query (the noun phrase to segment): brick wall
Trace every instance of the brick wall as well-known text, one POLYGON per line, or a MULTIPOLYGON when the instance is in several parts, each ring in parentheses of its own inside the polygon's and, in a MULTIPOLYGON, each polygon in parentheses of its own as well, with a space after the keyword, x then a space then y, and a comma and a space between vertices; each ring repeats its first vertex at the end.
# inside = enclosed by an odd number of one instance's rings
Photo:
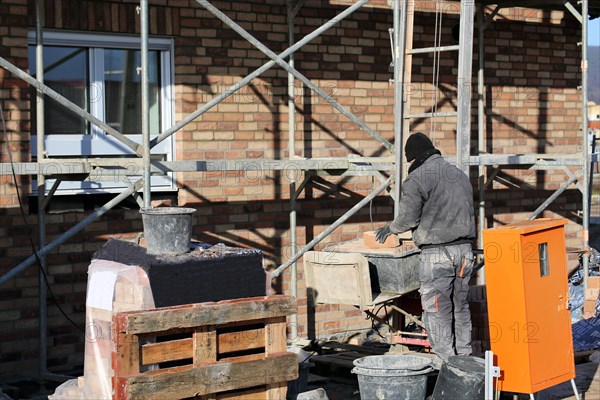
MULTIPOLYGON (((301 181, 303 174, 257 170, 251 158, 288 158, 287 73, 275 67, 175 135, 177 160, 248 158, 244 172, 177 173, 178 204, 196 207, 194 237, 202 240, 263 249, 267 268, 276 267, 291 254, 289 235, 289 184, 292 178, 301 181)), ((486 32, 486 126, 490 149, 497 153, 571 152, 579 151, 579 121, 577 23, 564 13, 518 9, 502 13, 486 32)), ((331 96, 360 117, 387 139, 393 138, 393 94, 389 36, 391 13, 383 0, 361 10, 295 54, 296 67, 331 96)), ((175 38, 175 116, 177 121, 264 63, 269 59, 191 0, 150 0, 150 34, 175 38)), ((110 236, 132 239, 143 229, 137 210, 112 210, 47 257, 52 290, 65 310, 76 322, 83 324, 87 265, 91 254, 110 236)), ((295 89, 297 155, 308 157, 384 156, 389 155, 379 144, 298 82, 295 89)), ((16 371, 35 371, 37 352, 37 270, 32 267, 0 289, 0 377, 16 371)), ((367 177, 318 177, 309 184, 298 201, 298 245, 303 245, 311 240, 379 183, 367 177)), ((566 179, 561 171, 529 172, 507 170, 486 194, 489 226, 523 219, 566 179)), ((58 1, 46 1, 45 25, 48 29, 138 34, 137 1, 58 1)), ((281 52, 288 44, 285 1, 256 1, 241 2, 221 1, 213 3, 275 52, 281 52)), ((426 112, 437 102, 440 111, 454 110, 456 99, 442 101, 443 95, 456 96, 456 54, 443 53, 440 62, 440 89, 432 90, 432 56, 416 56, 413 71, 413 112, 426 112)), ((299 266, 299 335, 313 337, 370 327, 361 313, 353 308, 334 305, 307 306, 305 280, 299 266)), ((19 212, 11 177, 0 176, 0 273, 4 273, 31 254, 25 226, 19 212)), ((16 161, 29 161, 29 108, 27 86, 0 69, 2 103, 9 133, 9 144, 16 161)), ((5 0, 0 5, 0 54, 23 69, 27 68, 27 31, 33 27, 33 1, 5 0)), ((49 301, 49 366, 52 371, 65 371, 82 366, 83 334, 67 323, 49 301)), ((307 1, 296 21, 296 39, 302 37, 345 8, 351 2, 307 1)), ((566 227, 570 246, 580 246, 578 213, 582 198, 574 191, 567 191, 551 207, 546 215, 566 217, 572 222, 566 227)), ((428 132, 444 154, 455 154, 455 120, 439 118, 433 131, 428 120, 414 120, 410 129, 428 132)), ((416 15, 415 48, 433 45, 434 2, 419 2, 416 15)), ((355 238, 372 227, 368 207, 339 228, 319 247, 355 238)), ((48 216, 49 242, 90 212, 63 212, 48 216)), ((453 44, 450 32, 458 20, 456 3, 445 3, 442 45, 453 44)), ((391 216, 393 205, 389 198, 380 196, 373 203, 373 219, 378 227, 391 216)), ((289 292, 289 271, 273 284, 278 291, 289 292)), ((19 185, 24 196, 31 192, 29 179, 20 178, 19 185)), ((26 216, 36 241, 36 215, 26 216)), ((2 147, 2 163, 8 160, 2 147)), ((477 146, 475 129, 472 146, 477 146)))

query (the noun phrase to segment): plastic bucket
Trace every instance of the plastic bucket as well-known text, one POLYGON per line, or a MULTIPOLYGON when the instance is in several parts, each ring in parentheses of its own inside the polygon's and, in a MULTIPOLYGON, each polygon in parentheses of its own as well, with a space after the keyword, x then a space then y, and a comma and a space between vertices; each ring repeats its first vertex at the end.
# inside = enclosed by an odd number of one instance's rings
POLYGON ((141 209, 143 223, 144 233, 147 243, 147 253, 152 255, 171 254, 180 254, 188 252, 190 248, 191 235, 192 229, 192 218, 193 214, 196 210, 192 208, 174 207, 158 207, 160 208, 141 209))
POLYGON ((483 399, 485 388, 485 364, 483 359, 475 357, 474 356, 451 356, 442 366, 432 395, 431 400, 457 399, 466 400, 478 400, 483 399))
POLYGON ((366 400, 394 400, 398 399, 425 400, 427 385, 427 373, 433 370, 431 359, 414 355, 377 355, 364 357, 354 360, 354 366, 352 373, 357 374, 361 399, 366 400))

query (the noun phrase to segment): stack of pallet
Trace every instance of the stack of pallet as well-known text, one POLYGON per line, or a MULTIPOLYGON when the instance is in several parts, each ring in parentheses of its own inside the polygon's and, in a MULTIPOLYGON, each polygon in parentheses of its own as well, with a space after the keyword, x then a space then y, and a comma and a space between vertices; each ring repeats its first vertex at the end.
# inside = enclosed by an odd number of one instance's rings
POLYGON ((199 396, 204 400, 227 399, 255 399, 284 400, 286 395, 287 382, 297 378, 298 367, 296 354, 286 352, 286 316, 296 312, 297 306, 293 298, 285 296, 269 296, 265 297, 221 301, 216 303, 202 303, 140 311, 118 313, 113 318, 113 332, 114 350, 112 354, 114 399, 175 399, 199 396), (145 338, 156 338, 156 342, 143 344, 145 338), (152 370, 142 371, 149 366, 153 366, 152 370))

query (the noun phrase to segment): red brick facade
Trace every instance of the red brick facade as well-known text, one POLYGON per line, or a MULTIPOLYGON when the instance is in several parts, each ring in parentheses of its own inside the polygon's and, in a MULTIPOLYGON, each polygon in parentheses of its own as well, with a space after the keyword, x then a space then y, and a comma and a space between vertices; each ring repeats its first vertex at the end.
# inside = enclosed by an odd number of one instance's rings
MULTIPOLYGON (((288 158, 287 73, 277 66, 176 134, 176 160, 249 159, 245 172, 179 173, 177 179, 179 205, 197 207, 193 237, 212 243, 222 242, 264 250, 266 268, 276 267, 290 255, 288 213, 290 172, 257 171, 250 160, 254 158, 288 158)), ((486 31, 486 93, 488 150, 498 153, 574 153, 580 150, 579 25, 568 13, 519 9, 504 12, 486 31)), ((393 93, 389 33, 393 16, 383 0, 362 9, 296 53, 296 68, 386 138, 393 139, 393 93)), ((269 60, 261 53, 192 0, 150 0, 150 35, 174 37, 175 117, 177 121, 269 60)), ((113 210, 47 256, 52 289, 65 311, 77 322, 84 323, 86 271, 91 254, 110 237, 133 239, 142 229, 138 210, 113 210)), ((298 83, 296 87, 297 154, 305 157, 390 156, 385 149, 320 98, 298 83)), ((35 369, 37 355, 37 271, 34 265, 0 289, 0 376, 35 369)), ((367 177, 318 178, 308 185, 298 201, 298 245, 309 242, 379 183, 367 177)), ((46 0, 45 28, 55 30, 139 34, 137 1, 104 1, 46 0)), ((562 171, 507 171, 488 193, 488 225, 522 220, 567 179, 562 171)), ((287 48, 286 6, 284 0, 257 1, 216 1, 215 5, 277 53, 287 48)), ((432 56, 416 56, 413 71, 413 112, 427 112, 436 100, 440 111, 454 110, 456 103, 456 53, 442 53, 439 92, 432 92, 432 56)), ((32 254, 11 176, 0 176, 0 275, 32 254)), ((30 160, 29 125, 29 90, 27 85, 0 68, 0 98, 7 123, 9 146, 15 162, 30 160)), ((306 292, 301 266, 299 276, 299 336, 310 337, 368 328, 362 313, 354 308, 323 304, 307 311, 306 292)), ((27 70, 27 33, 34 28, 34 1, 3 0, 0 6, 0 55, 23 69, 27 70)), ((84 336, 61 316, 51 301, 48 305, 48 364, 51 371, 68 371, 82 365, 84 336)), ((307 1, 296 20, 297 40, 343 10, 351 1, 307 1)), ((579 247, 581 196, 574 189, 560 196, 545 215, 569 218, 567 232, 569 246, 579 247)), ((417 2, 414 47, 433 46, 435 16, 431 2, 417 2)), ((356 238, 372 228, 368 207, 334 232, 325 242, 334 243, 356 238)), ((432 138, 445 155, 455 153, 455 119, 438 119, 432 138)), ((86 216, 90 212, 68 212, 48 215, 48 242, 86 216)), ((450 31, 458 21, 456 2, 444 3, 442 45, 453 44, 450 31)), ((377 226, 390 219, 394 204, 382 195, 373 202, 373 219, 377 226)), ((289 292, 289 271, 274 284, 278 291, 289 292)), ((430 132, 430 120, 415 120, 410 129, 430 132)), ((19 187, 24 198, 31 192, 29 179, 19 178, 19 187)), ((36 241, 36 215, 26 216, 36 241)), ((1 162, 9 162, 4 146, 0 149, 1 162)), ((477 149, 474 111, 473 147, 477 149)))

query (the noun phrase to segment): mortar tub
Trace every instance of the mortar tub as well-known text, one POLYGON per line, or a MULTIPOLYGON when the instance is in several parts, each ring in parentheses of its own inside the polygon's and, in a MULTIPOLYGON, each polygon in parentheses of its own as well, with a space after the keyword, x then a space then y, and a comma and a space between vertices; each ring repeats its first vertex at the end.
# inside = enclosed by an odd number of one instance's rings
POLYGON ((413 355, 373 355, 354 360, 355 367, 352 371, 358 378, 361 400, 392 400, 399 399, 424 400, 426 395, 427 381, 427 374, 433 370, 432 361, 425 357, 413 355))
POLYGON ((356 306, 363 310, 414 291, 420 287, 419 276, 420 264, 419 260, 420 250, 415 247, 405 251, 401 248, 391 249, 366 249, 357 241, 349 241, 329 247, 323 251, 307 252, 304 258, 304 265, 307 278, 307 285, 315 302, 327 304, 347 304, 356 306))
POLYGON ((372 291, 375 293, 393 293, 404 294, 415 290, 420 287, 419 276, 420 263, 419 259, 420 249, 412 250, 393 255, 360 252, 369 262, 369 270, 371 281, 372 291))

